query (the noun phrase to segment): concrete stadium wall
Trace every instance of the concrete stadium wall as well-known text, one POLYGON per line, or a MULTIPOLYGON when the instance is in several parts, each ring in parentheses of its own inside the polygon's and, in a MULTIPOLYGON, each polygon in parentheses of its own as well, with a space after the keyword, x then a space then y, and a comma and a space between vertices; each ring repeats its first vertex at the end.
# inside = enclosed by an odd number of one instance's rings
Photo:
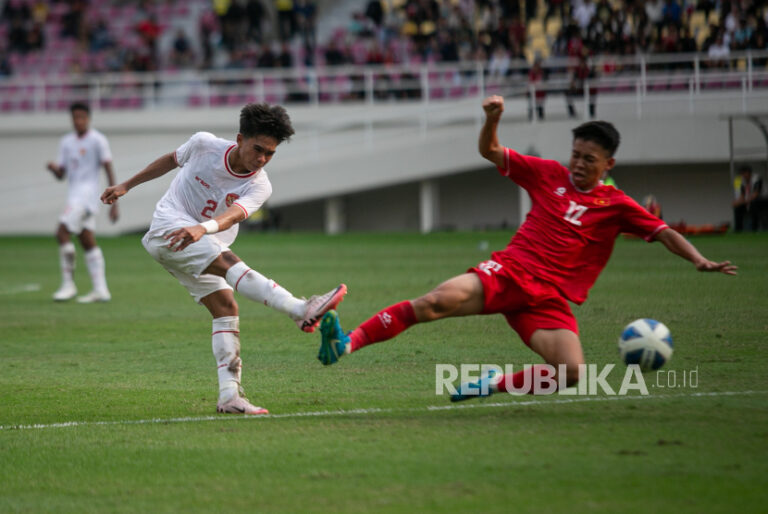
MULTIPOLYGON (((268 208, 280 214, 282 226, 294 229, 321 230, 327 210, 323 200, 334 197, 342 199, 348 230, 419 230, 419 182, 432 179, 437 185, 438 216, 434 226, 467 229, 499 224, 518 225, 520 220, 517 187, 498 177, 476 152, 476 141, 481 118, 480 99, 465 101, 367 106, 289 107, 297 133, 292 142, 282 145, 268 169, 275 191, 268 208)), ((712 223, 730 219, 729 153, 727 124, 716 110, 691 114, 683 107, 676 113, 671 104, 649 118, 637 119, 617 110, 614 118, 608 105, 600 114, 615 122, 623 137, 615 174, 620 186, 638 199, 649 192, 655 192, 670 219, 684 219, 690 223, 712 223)), ((0 234, 51 234, 65 200, 66 184, 56 182, 44 165, 56 156, 59 137, 70 129, 67 114, 57 114, 0 117, 0 178, 5 186, 0 191, 5 220, 0 234)), ((173 150, 197 130, 208 130, 224 137, 235 137, 238 109, 95 112, 93 125, 110 138, 118 179, 122 181, 162 154, 173 150)), ((573 120, 561 119, 536 124, 524 123, 525 102, 510 100, 499 131, 502 144, 564 162, 568 158, 573 120)), ((174 171, 156 181, 141 185, 120 202, 122 218, 115 226, 108 223, 105 208, 100 214, 98 231, 101 235, 139 231, 148 226, 154 206, 172 178, 174 171)), ((765 147, 759 132, 742 131, 740 146, 765 147)))
MULTIPOLYGON (((732 197, 728 163, 668 164, 632 165, 618 166, 612 175, 620 188, 639 202, 648 194, 654 194, 662 206, 664 218, 670 222, 684 221, 689 224, 731 222, 730 202, 732 197)), ((515 227, 520 225, 520 200, 517 186, 491 169, 480 169, 444 177, 436 180, 439 193, 439 204, 436 228, 444 230, 476 230, 515 227)), ((418 231, 418 182, 405 185, 372 190, 343 197, 347 218, 347 231, 394 231, 401 230, 418 231)), ((322 231, 323 203, 311 202, 273 209, 279 214, 282 227, 291 230, 322 231)))

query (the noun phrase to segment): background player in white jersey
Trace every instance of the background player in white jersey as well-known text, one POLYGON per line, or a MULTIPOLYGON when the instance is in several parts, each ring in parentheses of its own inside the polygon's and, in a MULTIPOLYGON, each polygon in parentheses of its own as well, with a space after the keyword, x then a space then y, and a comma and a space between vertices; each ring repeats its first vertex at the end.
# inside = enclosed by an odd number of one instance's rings
POLYGON ((295 133, 283 107, 264 104, 248 104, 240 112, 240 130, 234 143, 205 132, 196 133, 174 152, 161 156, 136 175, 123 183, 106 189, 101 198, 110 205, 138 184, 160 177, 178 166, 182 168, 157 206, 151 226, 142 241, 148 252, 186 287, 195 300, 205 306, 212 315, 212 348, 218 367, 219 387, 218 412, 266 415, 267 410, 253 405, 244 398, 240 385, 242 368, 240 354, 238 307, 232 289, 252 300, 289 315, 305 333, 314 331, 324 313, 336 306, 347 292, 344 283, 328 293, 305 300, 296 298, 286 290, 249 267, 229 249, 237 234, 239 223, 258 210, 271 194, 272 189, 264 166, 272 159, 278 145, 295 133))
MULTIPOLYGON (((71 234, 77 234, 85 252, 85 259, 92 282, 93 288, 91 292, 78 298, 79 303, 103 302, 111 300, 106 281, 104 257, 94 238, 95 219, 99 206, 99 170, 102 165, 106 173, 109 187, 115 184, 110 147, 105 136, 97 130, 90 128, 90 111, 88 105, 81 103, 73 103, 70 108, 74 131, 61 138, 57 162, 49 162, 47 168, 60 180, 66 177, 68 181, 68 193, 67 204, 60 218, 56 236, 59 243, 60 262, 62 277, 61 287, 52 295, 55 301, 66 301, 76 296, 77 291, 73 278, 75 263, 75 247, 71 240, 71 234)), ((113 204, 110 211, 110 218, 113 223, 119 218, 117 204, 113 204)))

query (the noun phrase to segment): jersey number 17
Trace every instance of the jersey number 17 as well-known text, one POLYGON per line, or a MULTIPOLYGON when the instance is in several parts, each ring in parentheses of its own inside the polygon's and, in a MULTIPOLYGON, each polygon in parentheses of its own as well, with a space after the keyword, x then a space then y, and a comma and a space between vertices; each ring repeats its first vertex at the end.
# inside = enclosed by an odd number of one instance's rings
POLYGON ((564 216, 565 220, 575 225, 580 226, 583 224, 579 219, 588 209, 588 207, 580 205, 575 202, 571 200, 569 207, 567 211, 564 216))

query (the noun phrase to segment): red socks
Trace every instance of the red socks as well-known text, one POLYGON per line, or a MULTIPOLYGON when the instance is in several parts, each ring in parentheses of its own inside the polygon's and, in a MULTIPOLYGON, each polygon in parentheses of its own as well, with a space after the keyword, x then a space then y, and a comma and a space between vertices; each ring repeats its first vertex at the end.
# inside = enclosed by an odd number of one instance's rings
POLYGON ((502 379, 496 384, 499 392, 522 392, 525 387, 528 394, 538 394, 535 387, 537 377, 551 377, 550 368, 546 365, 537 364, 523 370, 510 374, 503 375, 502 379))
POLYGON ((413 307, 409 301, 404 301, 388 307, 384 309, 363 323, 350 334, 350 351, 354 352, 360 348, 370 344, 390 339, 402 332, 417 322, 413 307))

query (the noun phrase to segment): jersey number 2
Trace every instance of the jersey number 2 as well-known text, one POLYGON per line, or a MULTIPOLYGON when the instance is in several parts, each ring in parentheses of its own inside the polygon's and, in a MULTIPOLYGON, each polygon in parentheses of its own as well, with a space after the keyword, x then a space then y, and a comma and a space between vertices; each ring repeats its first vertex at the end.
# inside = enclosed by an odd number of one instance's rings
POLYGON ((206 201, 207 205, 201 212, 201 216, 205 217, 210 219, 212 214, 216 210, 217 206, 218 205, 216 201, 212 200, 208 200, 207 203, 206 201))
POLYGON ((580 205, 573 201, 570 201, 570 205, 567 211, 564 216, 565 220, 575 225, 580 226, 583 224, 579 219, 586 211, 589 208, 581 205, 580 205))

